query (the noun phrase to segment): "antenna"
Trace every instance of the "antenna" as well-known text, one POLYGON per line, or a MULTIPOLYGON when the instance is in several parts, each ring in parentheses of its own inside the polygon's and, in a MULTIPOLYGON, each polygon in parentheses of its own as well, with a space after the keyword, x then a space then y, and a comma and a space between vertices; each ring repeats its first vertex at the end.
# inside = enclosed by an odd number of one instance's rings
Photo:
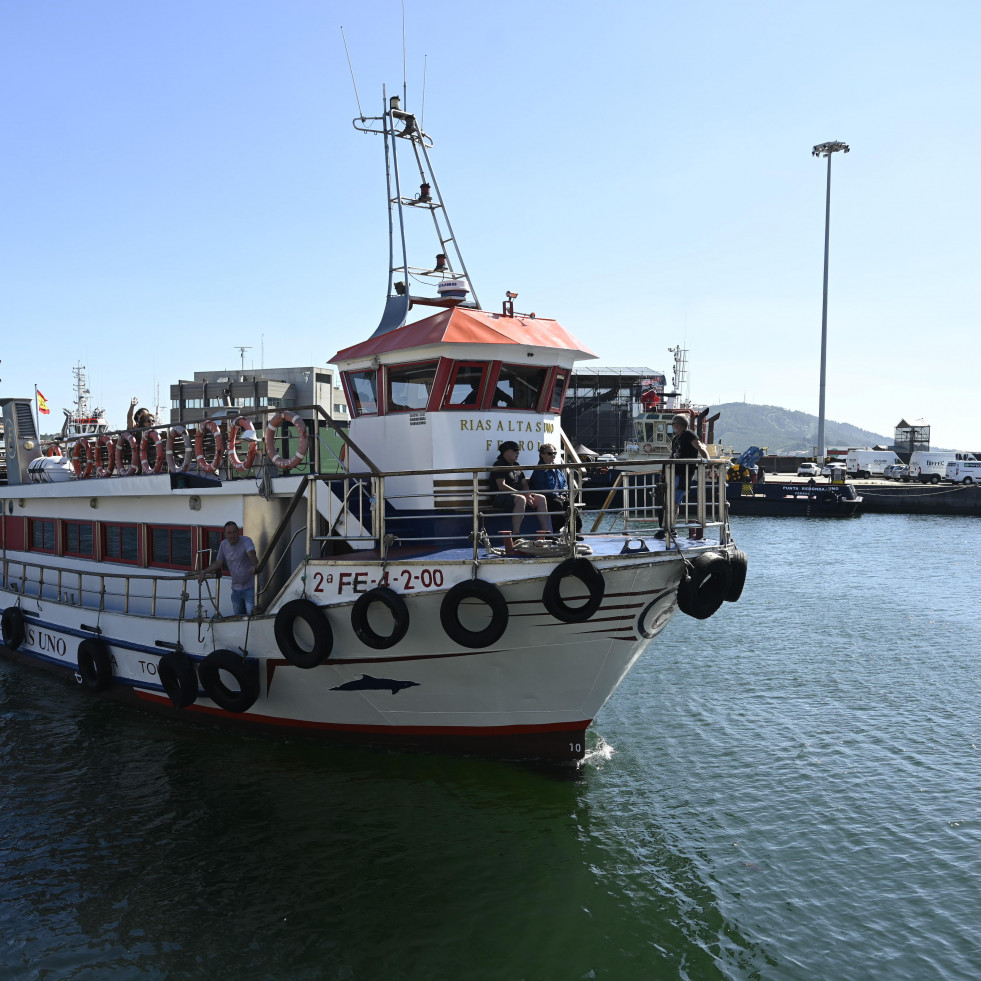
POLYGON ((425 128, 424 125, 425 105, 426 83, 428 63, 428 55, 424 55, 424 71, 420 121, 420 127, 424 132, 425 128))
POLYGON ((407 92, 407 80, 406 57, 405 26, 405 2, 402 0, 402 36, 403 58, 403 102, 408 107, 407 92))
POLYGON ((360 119, 364 122, 366 117, 364 116, 360 101, 350 55, 343 26, 341 26, 342 37, 348 62, 356 97, 360 119))
POLYGON ((236 349, 240 351, 241 363, 241 369, 244 373, 244 362, 245 352, 251 349, 251 346, 241 346, 235 345, 236 349))

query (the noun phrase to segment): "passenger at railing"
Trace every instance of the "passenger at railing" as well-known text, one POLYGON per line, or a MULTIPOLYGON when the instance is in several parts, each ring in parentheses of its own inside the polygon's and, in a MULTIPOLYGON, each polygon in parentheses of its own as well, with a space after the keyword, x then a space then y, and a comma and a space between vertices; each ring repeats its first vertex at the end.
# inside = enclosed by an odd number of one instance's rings
POLYGON ((494 501, 495 508, 512 514, 512 531, 503 533, 507 554, 516 554, 513 539, 519 535, 526 508, 531 507, 537 512, 540 529, 539 537, 543 537, 552 531, 544 495, 529 492, 529 485, 524 473, 517 465, 519 446, 515 441, 505 441, 500 445, 499 454, 493 465, 490 475, 491 487, 495 494, 494 501))
MULTIPOLYGON (((690 429, 688 417, 682 413, 674 416, 672 423, 674 434, 672 441, 671 459, 686 460, 709 459, 707 449, 690 429)), ((675 468, 674 489, 676 512, 675 521, 681 505, 685 502, 691 478, 691 472, 694 468, 684 464, 678 464, 675 468)), ((689 528, 689 537, 695 539, 702 538, 702 528, 689 528)))
POLYGON ((152 428, 155 424, 155 417, 144 407, 136 408, 139 401, 138 397, 133 396, 127 414, 127 430, 147 429, 152 428))
POLYGON ((254 578, 258 562, 254 544, 250 538, 241 534, 236 521, 227 521, 223 529, 223 540, 220 544, 215 559, 196 576, 199 583, 203 583, 207 576, 226 566, 231 574, 231 590, 233 615, 244 615, 253 613, 255 598, 254 578))
MULTIPOLYGON (((551 516, 553 529, 558 532, 565 526, 569 512, 570 499, 567 478, 564 471, 554 466, 557 450, 551 444, 543 443, 539 448, 539 466, 549 466, 549 469, 534 470, 529 480, 529 485, 532 490, 541 492, 545 497, 548 510, 551 516)), ((577 534, 581 532, 582 520, 577 511, 575 517, 577 534)))

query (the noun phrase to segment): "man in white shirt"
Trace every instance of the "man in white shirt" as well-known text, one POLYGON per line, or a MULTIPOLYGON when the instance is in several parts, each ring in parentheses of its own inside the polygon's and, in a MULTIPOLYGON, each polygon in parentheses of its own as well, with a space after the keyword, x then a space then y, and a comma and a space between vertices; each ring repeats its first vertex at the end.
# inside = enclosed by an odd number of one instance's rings
POLYGON ((253 613, 255 598, 255 574, 258 561, 253 541, 240 533, 239 527, 235 521, 229 521, 224 525, 223 538, 213 562, 198 574, 198 582, 202 583, 208 575, 218 570, 223 566, 227 567, 231 576, 231 589, 233 613, 237 615, 244 615, 253 613))

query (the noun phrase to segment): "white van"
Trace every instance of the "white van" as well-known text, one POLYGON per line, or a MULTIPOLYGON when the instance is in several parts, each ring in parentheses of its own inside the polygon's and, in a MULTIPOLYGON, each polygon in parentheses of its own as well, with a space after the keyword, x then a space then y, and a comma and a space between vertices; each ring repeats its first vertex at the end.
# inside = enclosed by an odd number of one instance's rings
POLYGON ((903 463, 894 451, 879 451, 868 449, 853 449, 848 450, 845 461, 847 475, 863 479, 867 479, 873 476, 881 477, 886 466, 899 464, 903 463))
POLYGON ((981 461, 975 460, 955 460, 947 463, 945 479, 950 482, 966 484, 981 484, 981 461))
POLYGON ((930 450, 914 452, 911 457, 909 467, 909 480, 924 483, 940 483, 946 476, 947 464, 951 462, 970 461, 976 461, 974 454, 955 451, 945 451, 930 450))

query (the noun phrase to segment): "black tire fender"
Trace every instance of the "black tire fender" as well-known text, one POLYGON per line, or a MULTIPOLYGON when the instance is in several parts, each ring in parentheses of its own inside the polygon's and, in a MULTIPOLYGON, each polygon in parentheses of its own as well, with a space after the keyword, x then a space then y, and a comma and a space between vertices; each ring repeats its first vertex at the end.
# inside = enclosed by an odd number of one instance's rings
POLYGON ((324 608, 306 599, 297 599, 288 602, 277 612, 274 624, 274 633, 277 644, 283 656, 295 666, 306 669, 313 668, 323 663, 329 656, 333 647, 333 632, 324 608), (297 620, 303 621, 312 633, 313 641, 310 649, 301 646, 296 637, 294 626, 297 620))
POLYGON ((351 610, 351 622, 353 630, 362 643, 374 649, 388 649, 402 640, 408 630, 410 617, 406 603, 403 597, 389 587, 380 586, 361 594, 351 610), (369 609, 373 603, 380 603, 388 609, 394 620, 394 626, 390 635, 382 635, 373 630, 368 619, 369 609))
POLYGON ((26 629, 23 615, 19 607, 13 606, 5 609, 0 617, 0 630, 2 630, 2 639, 4 646, 12 650, 17 649, 26 637, 26 629))
POLYGON ((706 619, 713 615, 721 606, 726 596, 730 584, 729 563, 723 556, 715 552, 707 552, 695 558, 681 580, 678 591, 678 607, 684 613, 697 619, 706 619))
POLYGON ((199 684, 193 661, 187 654, 181 651, 168 651, 160 657, 157 668, 159 678, 167 694, 175 708, 182 709, 192 705, 198 697, 199 684))
POLYGON ((99 636, 83 639, 79 645, 77 652, 77 663, 82 685, 91 692, 101 692, 110 687, 113 681, 112 662, 108 646, 99 636))
POLYGON ((509 619, 509 612, 507 603, 499 589, 491 583, 476 578, 458 583, 448 590, 441 603, 440 610, 440 618, 442 626, 448 637, 459 645, 475 649, 485 648, 496 642, 505 632, 509 619), (460 605, 466 599, 478 599, 490 608, 492 614, 490 623, 482 630, 474 631, 464 627, 459 618, 460 605))
POLYGON ((224 710, 233 713, 244 713, 255 703, 259 695, 258 663, 254 661, 247 661, 238 653, 224 648, 212 652, 201 662, 198 671, 201 684, 210 699, 224 710), (238 686, 237 690, 227 685, 221 676, 223 671, 232 676, 238 686))
POLYGON ((558 620, 569 623, 588 621, 599 609, 605 594, 605 581, 601 573, 591 562, 584 558, 570 558, 561 563, 552 571, 543 589, 542 602, 548 612, 558 620), (587 589, 589 597, 583 606, 569 606, 561 596, 561 582, 569 577, 578 579, 587 589))
POLYGON ((729 555, 729 584, 724 597, 727 602, 735 602, 739 600, 744 587, 748 569, 748 557, 744 551, 737 549, 729 555))

